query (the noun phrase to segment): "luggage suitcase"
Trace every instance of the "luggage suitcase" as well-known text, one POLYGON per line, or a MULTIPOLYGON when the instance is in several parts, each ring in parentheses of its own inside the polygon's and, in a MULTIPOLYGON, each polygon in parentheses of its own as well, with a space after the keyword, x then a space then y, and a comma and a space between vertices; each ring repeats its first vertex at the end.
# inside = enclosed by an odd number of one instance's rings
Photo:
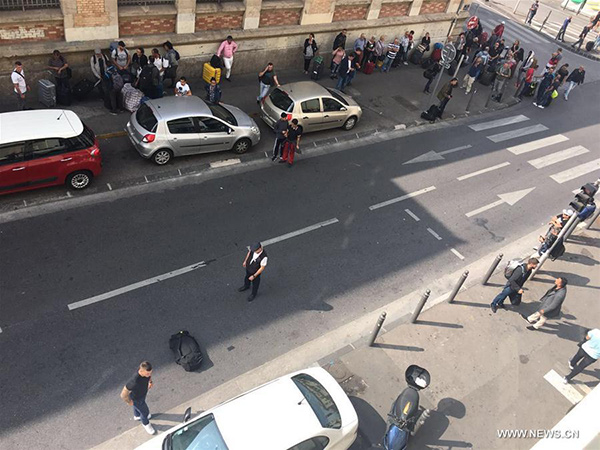
POLYGON ((410 62, 417 65, 421 64, 421 61, 423 57, 423 53, 421 50, 417 49, 412 53, 412 54, 410 58, 410 62))
POLYGON ((49 80, 43 79, 38 81, 38 99, 40 103, 49 108, 56 106, 56 85, 49 80))
POLYGON ((426 70, 432 67, 435 63, 434 59, 428 58, 421 63, 421 67, 426 70))
POLYGON ((586 51, 591 52, 593 48, 594 44, 594 41, 590 41, 586 43, 585 47, 586 51))
POLYGON ((381 68, 383 65, 383 60, 378 59, 376 64, 377 66, 377 68, 381 68))
POLYGON ((121 91, 122 99, 122 104, 124 108, 133 113, 140 107, 144 94, 139 90, 133 87, 131 84, 128 83, 124 85, 121 91))
POLYGON ((60 88, 62 89, 57 89, 56 96, 56 100, 57 104, 65 106, 70 106, 72 102, 72 93, 70 88, 60 88))
POLYGON ((86 98, 90 94, 94 88, 94 83, 87 79, 82 79, 74 85, 72 90, 73 96, 78 100, 82 100, 86 98))
POLYGON ((202 77, 203 79, 206 83, 210 83, 210 80, 213 76, 219 84, 220 80, 221 74, 221 69, 219 68, 215 68, 210 64, 208 63, 204 63, 203 68, 203 73, 202 77))
POLYGON ((437 105, 431 105, 429 109, 428 110, 421 113, 421 118, 422 118, 431 122, 435 122, 436 119, 441 116, 439 108, 437 105))
POLYGON ((322 57, 318 56, 316 57, 315 57, 313 61, 313 65, 310 78, 314 80, 319 80, 323 73, 324 69, 324 62, 322 57))
POLYGON ((368 61, 365 65, 364 69, 364 73, 367 74, 372 74, 375 68, 375 63, 372 61, 368 61))
POLYGON ((188 333, 190 332, 183 330, 171 336, 169 342, 169 346, 175 357, 175 360, 177 364, 182 366, 184 370, 188 372, 193 371, 199 368, 203 360, 202 352, 195 338, 188 333))
POLYGON ((495 74, 494 72, 493 72, 486 71, 482 72, 479 78, 479 82, 483 85, 485 86, 489 86, 492 82, 495 74))

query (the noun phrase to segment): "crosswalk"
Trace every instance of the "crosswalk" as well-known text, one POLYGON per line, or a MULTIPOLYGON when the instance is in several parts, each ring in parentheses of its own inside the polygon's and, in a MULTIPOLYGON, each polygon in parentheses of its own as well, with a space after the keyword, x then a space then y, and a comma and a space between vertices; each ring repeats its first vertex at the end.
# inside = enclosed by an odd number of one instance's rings
MULTIPOLYGON (((511 21, 505 25, 505 30, 502 37, 504 38, 507 45, 510 46, 515 40, 519 40, 522 46, 527 46, 527 44, 544 44, 549 42, 545 38, 519 24, 511 21)), ((487 20, 482 20, 482 25, 485 31, 487 31, 489 35, 498 24, 487 20)))
MULTIPOLYGON (((553 134, 549 136, 539 138, 528 142, 506 147, 506 151, 514 155, 532 155, 526 162, 538 171, 547 167, 555 167, 561 163, 568 164, 576 164, 571 167, 553 173, 548 176, 557 183, 562 184, 593 173, 595 179, 600 172, 600 159, 595 159, 582 163, 580 157, 591 153, 589 149, 581 145, 571 145, 569 137, 562 134, 553 134), (535 155, 536 151, 541 156, 535 155)), ((486 132, 486 138, 495 143, 501 143, 526 136, 530 136, 549 131, 548 127, 541 124, 531 124, 529 117, 522 115, 518 115, 469 125, 470 129, 477 132, 486 132), (508 131, 502 131, 502 127, 512 126, 508 131)), ((511 164, 506 162, 459 177, 460 181, 494 170, 499 170, 511 164)))

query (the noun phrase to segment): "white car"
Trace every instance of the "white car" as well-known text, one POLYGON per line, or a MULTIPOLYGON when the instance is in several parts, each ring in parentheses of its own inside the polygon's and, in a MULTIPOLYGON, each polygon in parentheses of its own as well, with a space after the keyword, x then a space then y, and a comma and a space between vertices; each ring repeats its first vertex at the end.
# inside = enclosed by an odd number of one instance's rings
POLYGON ((176 426, 140 446, 138 450, 323 450, 347 450, 357 437, 358 417, 349 399, 335 379, 324 369, 316 367, 290 374, 272 381, 223 403, 193 419, 176 426))

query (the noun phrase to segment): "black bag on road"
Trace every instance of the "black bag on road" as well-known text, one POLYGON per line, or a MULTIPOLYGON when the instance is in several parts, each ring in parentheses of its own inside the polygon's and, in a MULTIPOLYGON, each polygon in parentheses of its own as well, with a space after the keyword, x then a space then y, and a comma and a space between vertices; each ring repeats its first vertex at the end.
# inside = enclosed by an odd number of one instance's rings
POLYGON ((72 93, 74 97, 78 100, 82 100, 86 98, 90 94, 94 88, 94 83, 87 79, 82 79, 74 85, 72 89, 72 93))
POLYGON ((485 71, 483 72, 482 72, 479 78, 479 82, 483 85, 485 86, 489 86, 492 82, 495 75, 495 73, 493 72, 485 71))
POLYGON ((421 118, 422 118, 431 122, 434 122, 437 118, 441 116, 441 114, 438 106, 437 105, 433 105, 426 111, 425 111, 421 114, 421 118))
POLYGON ((175 360, 178 365, 182 366, 184 370, 188 372, 193 371, 199 368, 203 360, 202 352, 195 338, 190 335, 188 331, 183 330, 171 336, 169 342, 169 346, 175 357, 175 360))

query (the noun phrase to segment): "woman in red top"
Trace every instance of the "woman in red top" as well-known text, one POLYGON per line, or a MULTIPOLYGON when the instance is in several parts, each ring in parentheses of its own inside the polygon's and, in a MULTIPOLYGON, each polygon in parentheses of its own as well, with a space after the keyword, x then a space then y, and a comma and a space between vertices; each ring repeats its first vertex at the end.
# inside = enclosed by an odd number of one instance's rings
POLYGON ((527 71, 520 91, 518 95, 518 99, 521 100, 526 93, 532 90, 531 86, 533 81, 535 71, 538 67, 538 64, 533 64, 527 71))

